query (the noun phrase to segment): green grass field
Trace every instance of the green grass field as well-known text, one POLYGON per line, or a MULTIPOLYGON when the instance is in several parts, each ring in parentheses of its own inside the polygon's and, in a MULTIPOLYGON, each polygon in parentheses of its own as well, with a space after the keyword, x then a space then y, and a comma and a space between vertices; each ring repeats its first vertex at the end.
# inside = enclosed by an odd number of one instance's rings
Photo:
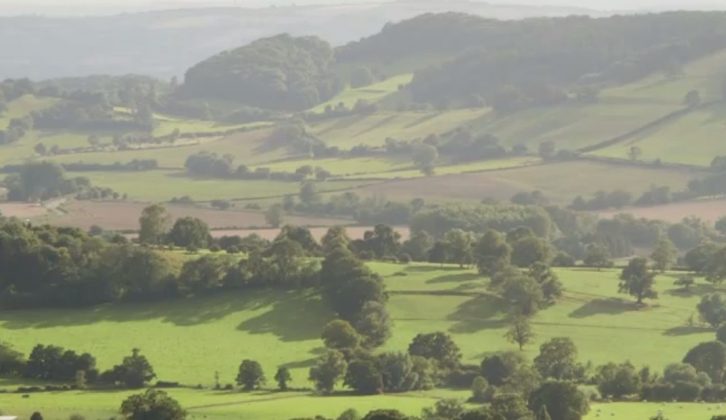
POLYGON ((366 101, 372 103, 378 102, 387 96, 398 91, 399 86, 409 84, 413 78, 413 74, 409 73, 394 76, 382 81, 367 86, 356 88, 347 88, 330 100, 315 107, 311 111, 317 113, 324 112, 325 108, 329 106, 335 108, 338 104, 343 103, 347 109, 352 109, 356 103, 360 100, 366 101))
POLYGON ((642 151, 640 159, 652 161, 659 158, 664 162, 687 164, 708 167, 715 156, 726 155, 726 144, 722 138, 726 125, 726 105, 722 104, 716 106, 700 109, 662 126, 624 142, 595 152, 596 155, 627 159, 630 148, 637 145, 642 151))
MULTIPOLYGON (((308 387, 307 370, 322 350, 319 333, 332 314, 313 292, 247 291, 200 299, 142 304, 106 305, 84 310, 31 310, 0 313, 0 331, 4 340, 26 353, 37 343, 55 344, 96 355, 101 369, 114 365, 134 347, 139 347, 152 363, 160 379, 210 387, 214 382, 214 372, 219 371, 222 384, 233 382, 238 364, 244 357, 259 360, 270 377, 280 364, 291 368, 295 387, 308 387)), ((643 309, 636 308, 631 298, 617 294, 617 270, 562 269, 557 271, 567 291, 562 301, 538 314, 532 322, 537 341, 525 348, 526 357, 535 357, 539 343, 557 336, 570 336, 578 346, 581 362, 630 361, 639 366, 647 365, 657 370, 680 360, 692 345, 714 338, 711 329, 685 326, 701 295, 711 290, 709 285, 699 282, 688 295, 673 287, 674 276, 662 275, 655 280, 661 298, 643 309)), ((425 264, 404 265, 372 262, 371 267, 384 276, 391 296, 388 306, 394 321, 394 334, 383 350, 404 352, 413 336, 421 332, 447 331, 461 347, 466 363, 479 363, 487 353, 516 349, 503 338, 506 327, 505 308, 498 299, 486 293, 487 280, 471 270, 425 264)), ((390 406, 415 414, 423 407, 432 405, 435 397, 466 397, 467 392, 433 391, 425 394, 364 398, 350 397, 322 398, 302 394, 265 396, 185 390, 172 391, 191 412, 223 419, 241 415, 263 419, 286 418, 300 406, 304 414, 336 414, 351 405, 363 409, 390 406)), ((105 417, 113 411, 126 393, 35 394, 25 401, 15 394, 0 395, 0 409, 28 410, 48 407, 65 416, 78 410, 105 417)), ((640 419, 644 413, 656 414, 658 404, 616 404, 599 406, 606 417, 610 411, 620 419, 640 419)), ((676 413, 690 412, 677 404, 667 406, 676 413)), ((588 419, 597 418, 594 411, 588 419)))

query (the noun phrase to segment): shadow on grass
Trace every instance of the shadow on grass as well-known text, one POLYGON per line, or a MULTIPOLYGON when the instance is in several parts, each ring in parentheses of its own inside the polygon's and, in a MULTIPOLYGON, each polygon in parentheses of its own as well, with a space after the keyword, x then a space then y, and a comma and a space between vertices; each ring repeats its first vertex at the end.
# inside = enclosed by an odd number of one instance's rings
POLYGON ((447 265, 440 265, 422 266, 414 265, 412 266, 408 266, 405 271, 410 272, 423 272, 446 271, 455 271, 460 272, 466 270, 457 266, 447 265))
POLYGON ((9 329, 35 329, 89 325, 101 322, 137 322, 158 320, 178 326, 193 326, 217 321, 232 315, 244 317, 254 310, 254 316, 244 320, 236 329, 256 334, 274 334, 284 341, 298 341, 318 338, 323 325, 331 319, 332 315, 327 307, 314 292, 304 291, 249 291, 229 292, 223 295, 145 303, 108 304, 79 309, 53 309, 6 311, 0 312, 0 326, 9 329))
POLYGON ((272 303, 271 309, 256 317, 243 321, 237 328, 253 334, 273 334, 277 336, 283 341, 299 341, 319 338, 322 328, 332 317, 331 311, 321 302, 320 298, 309 294, 305 295, 294 294, 285 299, 272 303))
POLYGON ((709 333, 714 333, 714 330, 712 328, 701 326, 679 326, 681 327, 676 327, 666 330, 662 335, 671 336, 682 336, 694 334, 709 333))
POLYGON ((715 287, 711 284, 698 283, 691 286, 688 290, 681 288, 670 289, 663 292, 663 293, 671 296, 685 298, 689 298, 695 296, 701 296, 710 293, 717 292, 719 289, 715 287))
POLYGON ((588 302, 583 305, 569 314, 569 317, 574 318, 584 318, 597 315, 616 315, 631 311, 636 311, 640 308, 635 302, 627 301, 617 298, 609 298, 605 299, 596 299, 588 302))
POLYGON ((453 333, 471 333, 486 329, 499 328, 507 324, 507 320, 496 317, 505 311, 506 307, 506 302, 502 299, 496 296, 490 295, 481 295, 465 302, 460 305, 455 312, 449 315, 448 319, 456 322, 449 330, 453 333))
POLYGON ((482 279, 482 277, 476 274, 472 273, 461 273, 459 274, 454 274, 441 276, 430 279, 425 282, 428 284, 453 283, 457 283, 468 282, 482 279))

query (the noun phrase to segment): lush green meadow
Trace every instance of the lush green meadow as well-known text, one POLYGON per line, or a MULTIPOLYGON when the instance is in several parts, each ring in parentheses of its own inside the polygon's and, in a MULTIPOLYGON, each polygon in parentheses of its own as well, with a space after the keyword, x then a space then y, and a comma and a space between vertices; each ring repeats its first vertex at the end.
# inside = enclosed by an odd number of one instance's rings
MULTIPOLYGON (((167 391, 187 409, 192 419, 210 419, 214 420, 243 419, 277 420, 295 417, 321 415, 334 418, 345 410, 352 408, 361 413, 380 408, 394 408, 410 415, 419 415, 422 409, 433 406, 438 399, 445 398, 465 399, 469 397, 469 392, 441 390, 378 396, 349 396, 341 395, 322 397, 305 392, 257 392, 248 394, 237 391, 226 392, 186 389, 172 389, 167 391)), ((87 420, 107 419, 117 414, 121 402, 134 391, 114 391, 109 392, 76 392, 32 394, 30 398, 24 398, 19 394, 0 394, 0 408, 5 413, 28 417, 35 411, 41 411, 47 419, 64 420, 74 414, 82 413, 87 420)), ((666 418, 681 420, 707 420, 713 415, 726 413, 726 408, 721 404, 681 403, 598 403, 591 405, 591 409, 585 420, 608 418, 620 420, 644 420, 662 412, 666 418)))
MULTIPOLYGON (((308 387, 307 370, 323 349, 319 336, 322 328, 333 316, 314 292, 246 291, 205 298, 147 304, 107 305, 88 309, 7 311, 0 314, 0 330, 4 340, 26 353, 37 343, 54 344, 94 354, 102 370, 118 362, 136 346, 152 361, 159 379, 209 387, 214 384, 214 373, 219 371, 221 383, 233 383, 239 361, 246 358, 259 360, 270 378, 278 365, 291 368, 294 387, 308 387)), ((536 315, 532 323, 537 339, 524 349, 527 357, 535 357, 539 344, 555 336, 569 336, 577 343, 580 361, 598 363, 627 360, 659 370, 668 364, 679 361, 691 346, 713 338, 713 330, 687 324, 701 295, 713 289, 705 283, 698 283, 690 294, 673 287, 674 275, 658 275, 656 282, 660 298, 639 309, 628 296, 617 294, 618 270, 561 269, 557 271, 566 290, 563 300, 536 315)), ((390 295, 389 307, 394 323, 394 334, 382 350, 405 351, 411 339, 420 332, 449 331, 461 348, 466 363, 479 363, 486 354, 516 348, 502 337, 507 327, 505 303, 486 292, 488 280, 469 269, 423 264, 371 263, 371 267, 384 276, 390 295)), ((467 392, 433 391, 423 394, 377 397, 314 397, 307 394, 248 394, 175 389, 173 393, 191 413, 216 418, 285 419, 290 413, 334 415, 351 406, 363 411, 376 407, 393 407, 415 414, 441 397, 466 398, 467 392)), ((24 411, 40 409, 59 414, 58 419, 79 411, 101 418, 113 413, 126 392, 94 392, 88 393, 34 394, 27 401, 16 394, 0 395, 0 409, 24 411)), ((596 406, 588 419, 595 419, 599 408, 602 416, 636 420, 657 413, 658 404, 618 404, 596 406)), ((667 406, 671 413, 690 413, 693 405, 676 404, 667 406)), ((716 407, 702 405, 700 414, 716 407)))

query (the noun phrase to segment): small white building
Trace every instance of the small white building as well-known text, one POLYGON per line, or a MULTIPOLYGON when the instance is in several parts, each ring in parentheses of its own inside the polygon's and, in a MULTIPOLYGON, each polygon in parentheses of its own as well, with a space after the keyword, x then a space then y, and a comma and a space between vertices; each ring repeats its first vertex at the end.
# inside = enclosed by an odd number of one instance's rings
POLYGON ((16 416, 0 416, 0 420, 18 420, 18 417, 16 416))

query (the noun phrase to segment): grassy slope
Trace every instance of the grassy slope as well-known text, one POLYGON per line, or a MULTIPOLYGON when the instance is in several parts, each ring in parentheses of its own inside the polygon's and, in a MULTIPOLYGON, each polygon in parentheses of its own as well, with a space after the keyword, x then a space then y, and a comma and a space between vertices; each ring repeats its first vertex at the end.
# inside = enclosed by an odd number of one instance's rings
MULTIPOLYGON (((659 158, 666 162, 682 163, 692 165, 707 166, 714 156, 726 154, 726 148, 722 141, 722 135, 726 121, 726 107, 722 104, 696 111, 627 141, 595 152, 595 154, 611 157, 626 158, 630 147, 636 145, 643 150, 642 159, 651 160, 659 158)), ((722 100, 724 75, 726 71, 726 50, 695 62, 685 67, 683 75, 677 78, 667 78, 661 75, 654 75, 637 83, 612 90, 611 95, 634 98, 642 102, 648 101, 662 103, 681 104, 685 94, 691 90, 698 90, 704 102, 722 100)))
POLYGON ((381 100, 385 97, 398 91, 399 86, 409 84, 413 78, 413 74, 409 73, 394 76, 382 81, 367 86, 356 88, 347 88, 335 97, 330 100, 315 107, 311 111, 317 113, 323 112, 327 106, 335 107, 342 102, 346 108, 351 109, 360 100, 362 100, 373 103, 381 100))
POLYGON ((721 104, 698 110, 642 135, 634 137, 626 142, 618 144, 596 152, 597 155, 616 158, 627 159, 631 147, 635 146, 640 147, 643 153, 640 159, 647 160, 660 159, 664 162, 680 163, 708 167, 715 156, 726 155, 726 144, 723 137, 726 127, 726 105, 721 104))
POLYGON ((405 111, 401 112, 383 111, 368 116, 356 115, 327 120, 312 124, 312 132, 331 146, 336 146, 342 149, 349 149, 360 144, 372 146, 383 146, 388 137, 400 140, 411 140, 425 137, 431 134, 439 134, 447 132, 486 114, 489 110, 483 109, 463 109, 446 111, 405 111))

